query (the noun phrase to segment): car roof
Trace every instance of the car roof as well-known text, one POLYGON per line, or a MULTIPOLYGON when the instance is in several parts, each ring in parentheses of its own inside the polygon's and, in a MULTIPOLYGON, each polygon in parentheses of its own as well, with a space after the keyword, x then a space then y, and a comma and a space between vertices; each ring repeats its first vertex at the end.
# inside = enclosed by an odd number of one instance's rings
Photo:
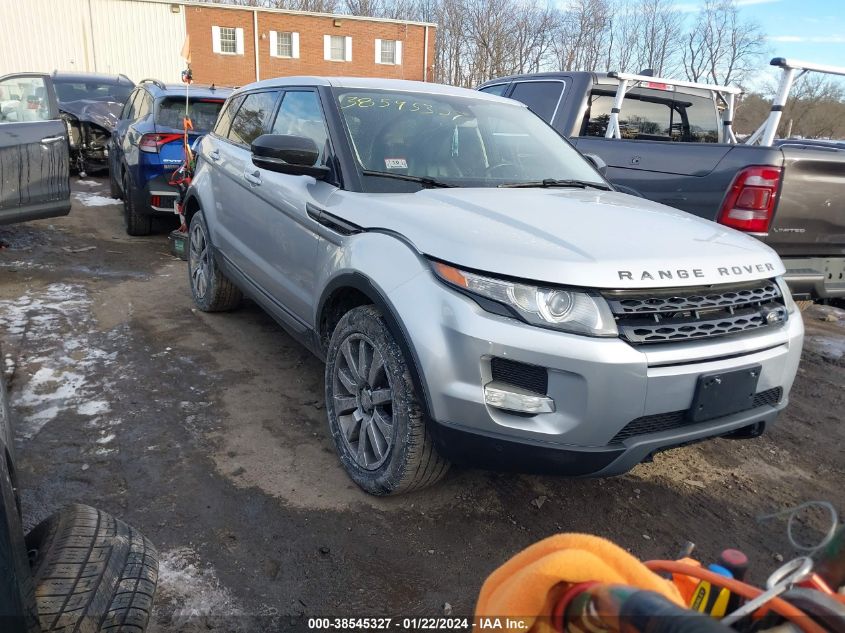
POLYGON ((265 88, 271 88, 305 86, 325 86, 358 89, 389 90, 416 92, 464 97, 521 105, 517 102, 494 95, 482 93, 469 89, 428 82, 392 79, 387 79, 360 77, 329 77, 307 76, 275 77, 274 78, 252 83, 239 88, 236 92, 265 88))
MULTIPOLYGON (((171 96, 177 96, 184 97, 186 90, 186 84, 182 83, 178 83, 158 84, 152 81, 143 81, 137 85, 146 89, 156 98, 171 96)), ((192 97, 211 98, 215 97, 225 99, 233 92, 233 88, 217 86, 213 84, 191 84, 187 94, 192 97)))
POLYGON ((124 84, 135 85, 126 75, 120 74, 89 73, 58 71, 56 69, 51 76, 55 79, 83 82, 94 81, 101 83, 120 84, 124 84))

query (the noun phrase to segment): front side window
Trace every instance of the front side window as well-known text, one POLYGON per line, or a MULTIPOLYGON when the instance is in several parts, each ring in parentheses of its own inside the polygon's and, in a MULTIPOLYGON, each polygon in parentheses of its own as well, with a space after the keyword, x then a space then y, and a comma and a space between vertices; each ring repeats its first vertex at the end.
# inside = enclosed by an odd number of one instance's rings
POLYGON ((323 164, 327 151, 327 145, 328 133, 323 112, 317 94, 312 91, 289 91, 285 94, 271 130, 272 134, 286 135, 304 137, 313 140, 320 153, 317 164, 323 164))
POLYGON ((222 110, 213 129, 213 133, 221 137, 227 137, 232 120, 240 105, 243 100, 243 96, 236 96, 227 101, 222 110))
POLYGON ((587 181, 601 187, 607 186, 592 167, 577 151, 528 109, 517 104, 501 103, 481 98, 434 94, 334 88, 334 92, 363 180, 365 189, 372 192, 385 191, 385 178, 374 173, 433 178, 454 186, 485 187, 540 181, 546 179, 587 181))
POLYGON ((220 52, 224 53, 233 54, 237 53, 237 48, 236 29, 233 27, 220 27, 220 52))
POLYGON ((259 136, 267 131, 269 117, 274 107, 279 92, 275 91, 263 92, 248 94, 234 117, 227 137, 233 142, 240 145, 249 146, 259 136))
POLYGON ((38 121, 49 120, 53 118, 46 83, 43 77, 22 76, 10 78, 0 83, 0 124, 8 123, 38 121))

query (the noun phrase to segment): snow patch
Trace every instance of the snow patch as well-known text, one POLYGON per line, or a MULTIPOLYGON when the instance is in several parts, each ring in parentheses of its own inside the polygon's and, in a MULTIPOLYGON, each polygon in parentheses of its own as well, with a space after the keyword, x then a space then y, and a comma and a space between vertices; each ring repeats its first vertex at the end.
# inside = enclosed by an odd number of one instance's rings
POLYGON ((0 328, 9 338, 6 351, 17 350, 15 354, 6 358, 6 366, 14 370, 14 388, 11 394, 11 403, 19 413, 21 422, 15 427, 21 438, 30 439, 40 432, 44 426, 64 413, 74 412, 91 417, 109 411, 112 407, 102 396, 109 393, 109 381, 96 376, 108 375, 107 368, 115 363, 116 353, 100 349, 92 339, 97 329, 90 313, 91 301, 83 286, 64 283, 54 283, 42 289, 29 291, 16 299, 0 301, 0 328))
POLYGON ((88 186, 100 186, 101 183, 97 181, 91 180, 83 180, 81 179, 76 181, 78 182, 76 183, 88 186))
POLYGON ((839 337, 819 335, 805 336, 804 343, 805 347, 824 357, 837 361, 845 358, 845 337, 839 337))
POLYGON ((121 201, 117 199, 105 196, 83 192, 76 192, 74 195, 78 202, 85 206, 92 207, 96 207, 113 205, 117 205, 121 204, 121 201))
POLYGON ((197 553, 189 547, 181 547, 160 554, 158 588, 159 598, 171 603, 174 623, 199 616, 235 616, 244 614, 242 608, 236 603, 228 589, 221 584, 213 568, 207 564, 203 566, 197 553))
POLYGON ((89 416, 94 416, 109 412, 111 408, 109 402, 102 400, 91 400, 83 403, 77 407, 77 414, 89 416))

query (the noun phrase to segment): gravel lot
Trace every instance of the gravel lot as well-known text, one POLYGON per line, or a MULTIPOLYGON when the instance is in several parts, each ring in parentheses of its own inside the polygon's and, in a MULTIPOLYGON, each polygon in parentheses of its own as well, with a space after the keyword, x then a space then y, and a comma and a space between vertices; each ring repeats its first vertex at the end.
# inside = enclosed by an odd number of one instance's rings
POLYGON ((790 405, 777 426, 760 439, 742 442, 718 440, 663 453, 624 477, 604 480, 578 480, 455 469, 439 487, 400 498, 376 499, 362 494, 347 478, 336 460, 322 405, 322 366, 252 303, 229 314, 202 314, 192 309, 185 264, 169 255, 165 230, 148 238, 128 238, 122 229, 122 207, 109 198, 106 179, 73 179, 74 207, 69 217, 0 228, 0 333, 17 421, 18 457, 26 519, 30 527, 66 503, 77 501, 99 506, 140 528, 161 549, 162 575, 152 631, 249 630, 255 618, 284 629, 303 625, 303 616, 361 616, 440 615, 448 602, 455 614, 470 614, 480 585, 489 572, 520 548, 557 531, 584 531, 607 536, 644 558, 673 556, 685 539, 697 543, 699 556, 709 562, 722 547, 739 546, 750 555, 757 581, 791 554, 782 521, 757 522, 756 516, 810 499, 828 500, 845 512, 845 423, 845 311, 814 307, 805 316, 809 336, 790 405))

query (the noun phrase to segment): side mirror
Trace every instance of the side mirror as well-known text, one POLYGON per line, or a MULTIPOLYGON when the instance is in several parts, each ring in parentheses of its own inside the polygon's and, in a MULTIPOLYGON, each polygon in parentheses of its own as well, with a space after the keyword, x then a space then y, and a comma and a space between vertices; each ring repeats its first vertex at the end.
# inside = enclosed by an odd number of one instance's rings
POLYGON ((292 175, 307 175, 323 181, 331 174, 328 167, 315 165, 319 157, 319 150, 312 138, 284 135, 264 134, 255 139, 251 144, 252 160, 253 164, 260 168, 276 172, 292 175))
POLYGON ((587 153, 583 156, 590 162, 591 162, 598 172, 604 177, 606 177, 608 167, 606 163, 602 158, 595 154, 587 153))

